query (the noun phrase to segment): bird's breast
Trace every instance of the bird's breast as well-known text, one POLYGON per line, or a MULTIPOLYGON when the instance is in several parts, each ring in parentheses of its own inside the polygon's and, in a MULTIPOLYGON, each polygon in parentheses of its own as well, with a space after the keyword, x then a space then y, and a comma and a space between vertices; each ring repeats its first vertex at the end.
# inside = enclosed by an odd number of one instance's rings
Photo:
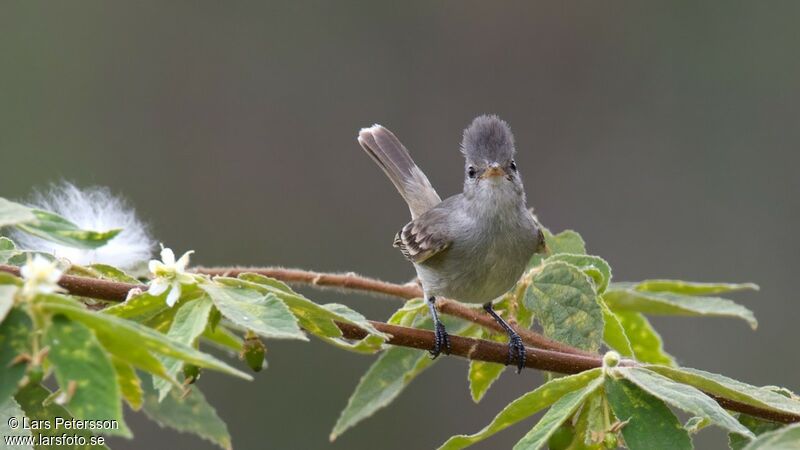
POLYGON ((524 271, 537 245, 537 238, 535 226, 532 221, 521 215, 510 214, 506 217, 490 220, 476 218, 459 232, 454 234, 455 238, 448 249, 417 267, 417 272, 428 295, 442 296, 466 302, 485 302, 493 300, 503 295, 514 286, 524 271))

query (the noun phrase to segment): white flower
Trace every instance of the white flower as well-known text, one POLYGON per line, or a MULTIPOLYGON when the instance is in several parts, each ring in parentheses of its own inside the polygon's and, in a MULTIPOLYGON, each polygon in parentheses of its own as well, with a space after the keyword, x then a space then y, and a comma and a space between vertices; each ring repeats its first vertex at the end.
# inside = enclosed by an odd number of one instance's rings
POLYGON ((51 261, 37 254, 24 265, 20 270, 20 274, 24 280, 23 295, 27 297, 32 297, 39 293, 48 294, 64 290, 57 284, 63 274, 57 261, 51 261))
POLYGON ((150 260, 148 267, 154 278, 151 282, 148 291, 150 295, 158 296, 170 289, 166 299, 167 306, 173 307, 181 295, 181 285, 189 285, 197 283, 194 276, 186 272, 186 267, 188 264, 190 255, 195 251, 189 251, 184 253, 176 262, 174 252, 169 248, 165 248, 162 244, 161 257, 162 261, 154 260, 150 260))

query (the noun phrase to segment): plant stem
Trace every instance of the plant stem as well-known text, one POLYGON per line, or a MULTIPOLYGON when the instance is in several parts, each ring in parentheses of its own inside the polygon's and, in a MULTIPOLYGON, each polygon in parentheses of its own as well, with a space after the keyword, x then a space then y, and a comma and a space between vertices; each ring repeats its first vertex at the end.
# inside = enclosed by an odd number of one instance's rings
MULTIPOLYGON (((541 370, 572 374, 602 366, 602 358, 598 355, 577 354, 558 350, 527 347, 526 367, 541 370)), ((385 293, 389 290, 412 289, 411 285, 396 285, 353 275, 319 274, 323 278, 307 277, 311 272, 288 269, 268 269, 274 278, 290 282, 303 282, 321 286, 319 279, 324 279, 326 283, 343 283, 326 285, 370 291, 365 286, 378 287, 375 292, 385 293)), ((64 275, 58 283, 73 295, 111 301, 124 301, 129 291, 136 288, 146 290, 147 285, 116 282, 78 276, 64 275)), ((508 348, 505 344, 478 339, 455 336, 451 336, 451 355, 477 360, 506 364, 508 348)), ((431 331, 393 325, 381 322, 370 321, 379 331, 389 334, 388 344, 419 349, 426 351, 433 347, 435 337, 431 331)), ((778 412, 746 404, 711 394, 707 394, 725 408, 776 422, 789 423, 800 422, 800 415, 778 412)), ((354 325, 337 323, 346 339, 361 339, 367 336, 367 332, 354 325)), ((265 270, 250 270, 241 268, 233 270, 205 269, 201 272, 216 275, 234 275, 247 272, 266 274, 265 270)), ((467 312, 457 309, 462 318, 481 324, 483 314, 465 306, 467 312)), ((19 267, 0 265, 0 271, 19 275, 19 267)), ((619 364, 632 366, 638 364, 631 360, 624 360, 619 364)), ((448 300, 440 307, 444 313, 446 307, 456 302, 448 300)))
MULTIPOLYGON (((406 299, 422 297, 422 289, 414 283, 400 284, 386 282, 350 273, 323 273, 311 271, 273 267, 249 268, 241 267, 207 268, 194 268, 196 273, 214 276, 229 276, 234 277, 244 273, 255 273, 293 284, 300 284, 321 288, 330 288, 384 295, 406 299)), ((137 285, 89 278, 65 274, 58 283, 74 295, 112 301, 123 301, 131 289, 136 288, 146 291, 147 285, 137 285)), ((453 300, 442 298, 437 300, 437 308, 444 314, 460 318, 501 333, 506 333, 492 318, 481 309, 472 308, 453 300)), ((531 330, 514 326, 514 328, 526 344, 540 348, 587 356, 597 355, 550 339, 531 330)), ((19 276, 19 267, 0 264, 0 270, 19 276)))
POLYGON ((240 267, 196 267, 192 269, 194 272, 213 276, 226 276, 235 277, 244 273, 253 273, 277 279, 292 284, 306 284, 312 287, 342 289, 383 295, 407 299, 422 297, 422 289, 416 283, 396 284, 358 275, 352 272, 344 273, 327 273, 278 267, 240 267))
MULTIPOLYGON (((423 293, 421 287, 415 283, 397 284, 358 275, 354 273, 326 273, 277 267, 215 267, 211 268, 199 267, 192 269, 197 273, 215 276, 228 276, 235 277, 244 273, 254 273, 277 279, 292 284, 301 284, 319 288, 328 288, 377 294, 407 299, 422 297, 423 293)), ((505 330, 500 327, 495 320, 481 309, 472 308, 454 300, 439 297, 437 307, 443 314, 458 317, 486 328, 505 334, 505 330)), ((526 344, 540 348, 587 356, 598 356, 594 353, 585 351, 550 339, 532 330, 512 326, 526 344)))
MULTIPOLYGON (((125 300, 128 292, 132 289, 137 288, 147 291, 147 286, 142 284, 134 284, 110 281, 92 278, 69 275, 63 275, 57 284, 66 289, 72 295, 117 302, 125 300)), ((7 265, 0 265, 0 272, 7 272, 20 277, 20 271, 19 267, 7 265)))
MULTIPOLYGON (((524 367, 567 374, 573 374, 596 368, 602 367, 602 358, 597 356, 588 356, 571 354, 555 351, 526 347, 527 358, 524 367)), ((451 349, 450 355, 459 356, 467 359, 506 364, 508 349, 505 344, 478 339, 450 335, 451 349)), ((387 342, 392 345, 428 350, 433 347, 435 336, 431 331, 393 325, 380 322, 370 321, 373 326, 380 331, 392 335, 387 342)), ((712 394, 706 393, 726 409, 747 414, 776 422, 787 423, 800 422, 800 416, 761 408, 712 394)), ((367 336, 367 332, 351 324, 336 323, 347 339, 361 339, 367 336)), ((634 366, 639 364, 631 360, 621 360, 620 366, 634 366)))

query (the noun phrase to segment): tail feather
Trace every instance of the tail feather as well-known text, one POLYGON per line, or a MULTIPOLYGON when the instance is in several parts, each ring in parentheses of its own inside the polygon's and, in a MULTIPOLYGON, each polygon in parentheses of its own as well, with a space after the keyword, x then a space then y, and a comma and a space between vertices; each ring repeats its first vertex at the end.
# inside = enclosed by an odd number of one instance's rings
POLYGON ((378 124, 360 131, 358 138, 360 145, 384 172, 408 204, 412 217, 415 218, 442 201, 425 175, 413 161, 408 151, 392 132, 378 124))

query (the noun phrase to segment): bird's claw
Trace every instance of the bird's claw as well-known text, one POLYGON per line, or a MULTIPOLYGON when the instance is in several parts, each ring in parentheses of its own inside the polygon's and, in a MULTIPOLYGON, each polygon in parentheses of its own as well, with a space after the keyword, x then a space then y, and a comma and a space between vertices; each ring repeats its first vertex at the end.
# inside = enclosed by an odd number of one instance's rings
POLYGON ((437 358, 443 350, 444 353, 449 355, 451 350, 451 346, 448 333, 446 331, 444 324, 440 321, 436 321, 434 329, 435 338, 434 343, 434 348, 430 352, 433 359, 437 358))
POLYGON ((518 375, 521 372, 525 365, 526 361, 526 349, 519 334, 514 333, 509 335, 507 365, 510 365, 516 361, 517 371, 518 375))

